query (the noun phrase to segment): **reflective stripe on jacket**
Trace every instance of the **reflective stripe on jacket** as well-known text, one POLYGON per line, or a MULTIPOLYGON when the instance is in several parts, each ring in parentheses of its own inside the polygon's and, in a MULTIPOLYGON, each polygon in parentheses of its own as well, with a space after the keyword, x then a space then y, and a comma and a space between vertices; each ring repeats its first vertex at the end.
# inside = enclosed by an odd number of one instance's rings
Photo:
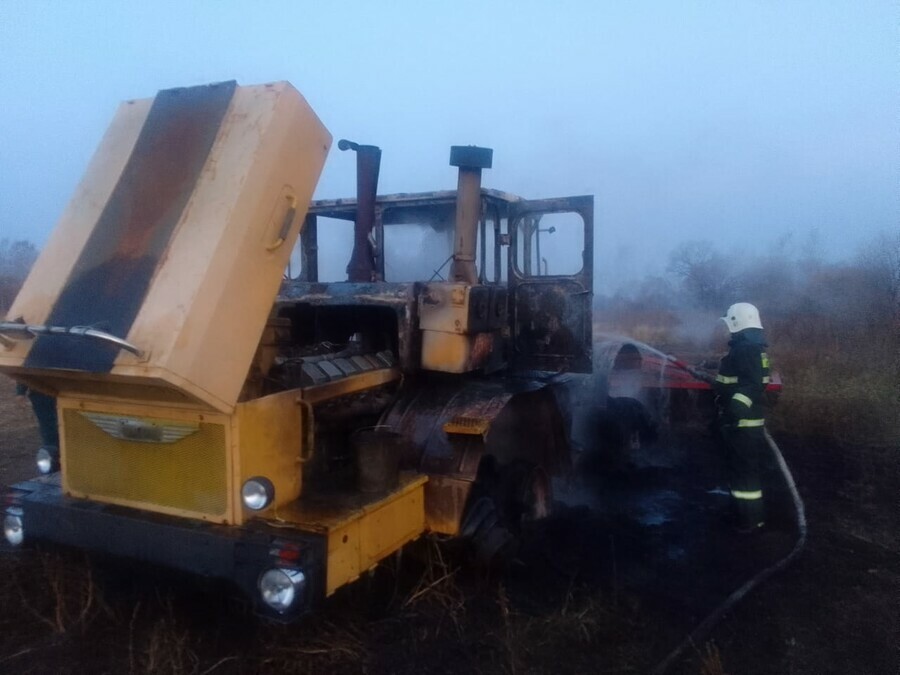
POLYGON ((715 389, 719 399, 719 404, 733 425, 739 428, 756 428, 764 425, 764 411, 762 402, 765 386, 769 380, 769 359, 765 350, 767 346, 761 330, 751 328, 734 334, 729 344, 729 352, 722 358, 715 384, 715 389))

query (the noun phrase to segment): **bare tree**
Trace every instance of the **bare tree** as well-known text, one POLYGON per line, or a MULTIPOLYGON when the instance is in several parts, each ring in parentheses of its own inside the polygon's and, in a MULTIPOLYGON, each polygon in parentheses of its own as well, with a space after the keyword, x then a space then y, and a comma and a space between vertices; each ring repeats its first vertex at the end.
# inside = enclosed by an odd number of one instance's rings
POLYGON ((866 271, 874 288, 885 304, 881 309, 890 311, 895 317, 900 316, 900 230, 894 233, 882 232, 866 247, 861 252, 858 258, 858 263, 861 268, 866 271))
POLYGON ((882 337, 881 342, 888 353, 893 355, 892 369, 894 376, 896 395, 896 400, 900 402, 900 230, 891 233, 882 232, 858 255, 858 265, 865 273, 872 292, 872 299, 867 318, 867 323, 873 338, 882 337))
POLYGON ((732 301, 736 287, 736 269, 707 241, 688 241, 678 246, 669 257, 668 272, 679 279, 684 289, 702 309, 722 309, 732 301))

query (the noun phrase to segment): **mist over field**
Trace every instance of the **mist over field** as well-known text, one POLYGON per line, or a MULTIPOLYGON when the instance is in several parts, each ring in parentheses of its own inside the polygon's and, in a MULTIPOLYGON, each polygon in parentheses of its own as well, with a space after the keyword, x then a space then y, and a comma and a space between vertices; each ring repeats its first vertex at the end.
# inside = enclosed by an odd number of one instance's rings
MULTIPOLYGON (((206 525, 179 506, 128 501, 88 491, 79 514, 134 513, 108 532, 178 557, 194 572, 218 555, 263 599, 263 563, 285 569, 320 551, 322 560, 289 579, 290 602, 321 589, 320 607, 293 626, 261 620, 250 598, 193 573, 173 578, 134 560, 107 561, 117 537, 93 536, 74 550, 45 549, 32 528, 41 516, 49 535, 73 524, 21 510, 42 439, 26 399, 0 376, 0 479, 6 539, 0 560, 0 671, 37 673, 359 673, 376 674, 649 672, 678 643, 691 647, 673 672, 821 675, 899 672, 900 439, 900 3, 883 0, 724 0, 365 2, 320 3, 294 0, 158 0, 153 2, 0 0, 0 321, 19 321, 7 311, 73 195, 93 197, 78 184, 119 105, 170 89, 234 80, 243 86, 287 80, 304 96, 335 140, 312 199, 356 198, 355 153, 338 152, 338 138, 382 148, 378 195, 457 189, 457 168, 447 162, 454 144, 493 148, 493 167, 482 172, 482 187, 530 199, 591 195, 594 199, 592 313, 586 288, 558 278, 582 270, 585 230, 578 214, 544 213, 517 242, 521 270, 551 289, 529 313, 491 288, 466 316, 419 284, 388 299, 367 283, 352 297, 300 281, 297 296, 279 299, 265 329, 243 372, 234 346, 255 328, 226 298, 194 294, 190 311, 239 320, 241 330, 186 330, 176 342, 187 363, 223 351, 206 375, 233 371, 246 379, 234 414, 193 400, 202 387, 173 371, 163 377, 125 354, 123 374, 75 373, 64 403, 61 479, 44 477, 39 490, 71 491, 71 477, 96 471, 109 480, 204 500, 205 467, 221 466, 221 491, 238 508, 251 474, 263 494, 277 476, 291 481, 291 498, 213 528, 249 527, 255 539, 219 546, 215 533, 191 543, 206 525), (760 309, 773 376, 765 395, 764 479, 767 528, 740 534, 726 516, 735 490, 712 380, 730 337, 720 316, 734 302, 751 302, 760 309), (101 454, 115 442, 81 441, 75 404, 134 433, 224 423, 220 451, 205 437, 174 458, 202 456, 193 475, 148 453, 101 454), (385 430, 415 452, 416 481, 389 490, 434 490, 357 525, 383 493, 359 494, 356 433, 385 430), (593 372, 519 370, 513 352, 528 323, 547 330, 532 341, 540 355, 563 362, 550 339, 567 330, 587 371, 586 325, 593 327, 593 372), (333 540, 322 521, 304 534, 286 514, 332 481, 323 466, 349 485, 333 540), (425 303, 439 303, 432 354, 466 356, 461 370, 422 359, 425 303), (393 538, 399 522, 416 520, 415 532, 354 569, 367 544, 393 538), (439 499, 441 529, 424 529, 424 504, 439 499), (627 346, 626 384, 614 392, 612 372, 627 346), (331 560, 348 581, 324 598, 331 560), (737 588, 742 600, 710 624, 707 620, 737 588), (187 522, 167 547, 160 522, 187 522), (772 571, 804 552, 745 596, 747 580, 772 571), (71 448, 92 447, 83 469, 71 448), (579 411, 587 413, 579 429, 563 429, 579 411), (357 358, 376 370, 355 372, 357 358)), ((454 241, 453 215, 447 208, 436 223, 393 223, 383 229, 385 282, 447 280, 454 241)), ((345 281, 354 235, 352 221, 318 217, 318 282, 345 281)), ((507 241, 498 270, 489 254, 482 270, 488 281, 508 281, 507 241)), ((24 361, 6 372, 40 386, 44 371, 24 361)), ((298 243, 285 273, 298 279, 303 251, 298 243)), ((165 295, 163 316, 191 315, 165 295)), ((68 327, 82 350, 86 319, 68 327)), ((498 242, 488 225, 477 256, 498 242)), ((233 273, 217 288, 229 290, 247 278, 233 273)), ((218 245, 209 253, 235 260, 234 248, 218 245)), ((46 328, 6 326, 18 338, 46 328)), ((77 290, 77 299, 101 308, 93 294, 77 290)), ((201 290, 225 278, 220 265, 201 290)))
MULTIPOLYGON (((457 174, 447 161, 450 144, 473 144, 495 148, 493 169, 485 171, 484 186, 535 198, 590 194, 596 197, 595 290, 607 295, 665 274, 671 252, 684 242, 708 240, 725 257, 773 256, 785 239, 828 262, 846 261, 879 231, 896 231, 900 209, 898 146, 900 131, 896 30, 900 11, 893 2, 654 2, 618 3, 462 2, 450 4, 393 3, 390 7, 359 2, 330 5, 272 1, 261 7, 240 2, 156 3, 142 7, 94 0, 82 3, 0 2, 0 178, 0 237, 44 245, 120 101, 154 96, 157 90, 234 79, 243 85, 286 79, 300 89, 334 136, 382 146, 381 194, 455 188, 457 174)), ((354 195, 354 159, 335 150, 328 161, 315 198, 345 197, 354 195)))

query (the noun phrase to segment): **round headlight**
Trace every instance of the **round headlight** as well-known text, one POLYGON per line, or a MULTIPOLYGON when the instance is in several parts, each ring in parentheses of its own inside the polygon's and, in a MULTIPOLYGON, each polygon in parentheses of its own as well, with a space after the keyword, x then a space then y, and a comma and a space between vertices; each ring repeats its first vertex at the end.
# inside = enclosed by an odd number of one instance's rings
POLYGON ((246 507, 252 510, 262 510, 271 504, 274 499, 275 493, 274 487, 269 479, 262 477, 255 477, 249 479, 243 484, 241 492, 243 502, 246 507))
POLYGON ((55 468, 55 461, 53 456, 45 447, 41 447, 36 454, 36 461, 37 467, 40 473, 45 475, 51 473, 55 468))
POLYGON ((22 521, 21 511, 17 509, 13 510, 12 509, 5 514, 3 524, 4 536, 9 543, 14 546, 18 546, 23 542, 24 536, 23 519, 22 521))
POLYGON ((281 613, 286 611, 302 598, 305 589, 306 579, 304 574, 301 570, 285 568, 274 568, 266 571, 261 575, 258 584, 261 599, 269 607, 281 613))

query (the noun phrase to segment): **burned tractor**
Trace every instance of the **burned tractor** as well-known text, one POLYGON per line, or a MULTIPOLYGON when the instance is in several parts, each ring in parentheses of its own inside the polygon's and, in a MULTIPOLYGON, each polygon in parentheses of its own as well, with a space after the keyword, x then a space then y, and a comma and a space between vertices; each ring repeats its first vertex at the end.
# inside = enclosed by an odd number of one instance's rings
POLYGON ((0 371, 58 399, 62 470, 12 486, 6 500, 4 530, 11 545, 51 543, 165 566, 236 583, 265 615, 293 619, 423 533, 467 538, 480 560, 491 561, 509 549, 523 520, 544 517, 552 506, 552 478, 570 471, 574 446, 590 411, 602 404, 591 371, 592 196, 532 201, 481 187, 481 173, 492 164, 492 150, 470 146, 452 147, 449 162, 459 170, 456 191, 377 196, 379 148, 341 141, 340 148, 357 152, 358 188, 356 199, 310 201, 332 139, 301 95, 286 83, 249 87, 224 84, 162 91, 153 99, 126 102, 119 110, 72 201, 1 326, 0 371), (328 238, 352 226, 345 280, 326 280, 328 238))

